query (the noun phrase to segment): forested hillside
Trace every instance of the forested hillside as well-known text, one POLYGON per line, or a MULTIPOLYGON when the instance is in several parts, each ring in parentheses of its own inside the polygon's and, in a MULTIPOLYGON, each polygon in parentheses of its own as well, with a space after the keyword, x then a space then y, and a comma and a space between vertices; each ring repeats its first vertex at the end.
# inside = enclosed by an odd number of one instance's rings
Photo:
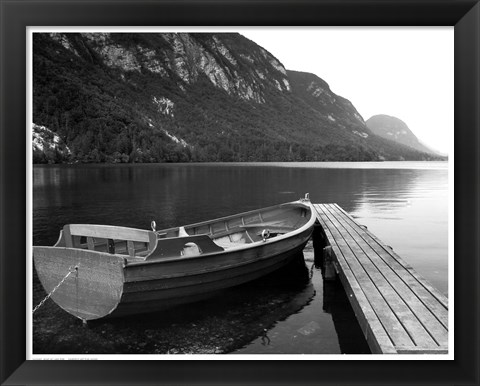
POLYGON ((394 160, 409 159, 413 160, 436 159, 434 155, 412 149, 374 135, 350 102, 332 93, 328 85, 316 75, 289 71, 270 53, 239 34, 143 34, 85 33, 79 34, 35 33, 33 39, 33 138, 34 162, 190 162, 219 161, 313 161, 334 160, 339 161, 394 160))

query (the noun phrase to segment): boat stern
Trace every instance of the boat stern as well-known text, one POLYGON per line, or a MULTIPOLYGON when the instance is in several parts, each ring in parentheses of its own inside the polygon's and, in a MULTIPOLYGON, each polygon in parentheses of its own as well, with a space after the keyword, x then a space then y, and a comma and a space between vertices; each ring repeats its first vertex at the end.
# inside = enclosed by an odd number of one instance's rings
POLYGON ((51 299, 64 310, 84 321, 105 317, 115 310, 122 296, 124 280, 124 259, 116 255, 93 251, 72 248, 33 246, 34 265, 40 281, 48 295, 52 292, 51 299))

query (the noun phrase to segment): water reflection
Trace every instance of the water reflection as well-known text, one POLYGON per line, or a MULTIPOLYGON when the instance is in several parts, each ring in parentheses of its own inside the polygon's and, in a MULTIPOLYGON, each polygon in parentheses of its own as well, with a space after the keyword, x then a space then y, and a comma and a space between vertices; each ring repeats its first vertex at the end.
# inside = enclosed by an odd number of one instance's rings
POLYGON ((314 255, 312 244, 306 246, 303 257, 308 267, 309 285, 290 300, 290 304, 297 304, 297 307, 292 307, 292 312, 286 313, 286 317, 275 321, 248 344, 236 350, 233 354, 366 354, 370 352, 344 290, 339 281, 323 281, 322 269, 314 255), (333 335, 337 339, 332 339, 333 335))
POLYGON ((399 255, 413 265, 416 270, 442 292, 448 295, 448 172, 444 170, 404 170, 394 173, 382 170, 378 172, 374 183, 368 184, 356 198, 356 206, 349 212, 367 227, 377 236, 388 244, 392 246, 399 255))
MULTIPOLYGON (((425 189, 423 194, 430 194, 433 189, 443 189, 445 181, 435 181, 424 187, 426 174, 424 170, 340 169, 284 168, 265 166, 250 167, 240 166, 220 167, 216 165, 129 165, 113 166, 80 165, 53 167, 33 167, 34 231, 36 231, 35 222, 48 217, 52 226, 58 228, 65 222, 82 221, 142 227, 148 226, 149 220, 155 217, 159 227, 169 227, 176 224, 201 220, 293 200, 303 196, 307 191, 315 202, 336 202, 349 212, 359 212, 365 207, 374 208, 374 212, 388 211, 393 212, 402 206, 409 205, 413 197, 421 193, 420 184, 425 189), (440 182, 440 186, 434 184, 440 182)), ((34 233, 34 242, 39 241, 40 234, 34 233)), ((436 171, 428 171, 429 179, 436 171)), ((439 171, 441 180, 445 171, 439 171)))

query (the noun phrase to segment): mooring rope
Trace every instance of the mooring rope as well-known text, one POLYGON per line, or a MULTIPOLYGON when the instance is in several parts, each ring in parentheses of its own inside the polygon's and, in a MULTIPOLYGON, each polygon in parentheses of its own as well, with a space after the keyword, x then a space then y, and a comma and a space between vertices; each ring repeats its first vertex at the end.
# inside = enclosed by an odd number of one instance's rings
POLYGON ((65 281, 72 273, 77 272, 78 268, 78 265, 74 267, 70 267, 70 269, 68 273, 63 278, 52 290, 33 310, 32 313, 33 315, 52 295, 65 281))

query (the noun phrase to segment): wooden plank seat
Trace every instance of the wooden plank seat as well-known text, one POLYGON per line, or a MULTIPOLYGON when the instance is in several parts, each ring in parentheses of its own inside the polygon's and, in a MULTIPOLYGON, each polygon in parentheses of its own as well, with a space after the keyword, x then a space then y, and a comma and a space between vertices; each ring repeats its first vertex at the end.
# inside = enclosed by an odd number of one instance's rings
POLYGON ((89 237, 85 237, 86 241, 87 248, 91 250, 103 252, 109 252, 109 245, 114 247, 115 253, 120 254, 129 254, 129 250, 133 250, 137 253, 144 252, 148 252, 148 243, 129 240, 118 240, 87 236, 89 237))
POLYGON ((94 251, 128 255, 133 258, 138 257, 143 257, 148 254, 155 244, 157 236, 154 232, 146 230, 114 226, 96 225, 70 224, 63 227, 63 235, 66 248, 82 248, 82 239, 86 239, 86 248, 94 251))
POLYGON ((87 248, 94 251, 128 255, 132 257, 142 257, 148 254, 150 250, 147 242, 141 242, 129 240, 118 240, 101 238, 87 237, 87 248))
POLYGON ((332 252, 333 263, 345 289, 372 352, 377 353, 426 353, 439 354, 448 352, 448 300, 414 271, 412 267, 405 262, 388 247, 358 223, 336 204, 314 204, 317 216, 324 233, 325 251, 332 252))
POLYGON ((192 235, 194 236, 176 237, 172 238, 158 239, 157 246, 149 259, 181 256, 181 252, 187 243, 194 243, 199 247, 202 254, 224 251, 225 249, 215 244, 211 238, 207 235, 192 235))

